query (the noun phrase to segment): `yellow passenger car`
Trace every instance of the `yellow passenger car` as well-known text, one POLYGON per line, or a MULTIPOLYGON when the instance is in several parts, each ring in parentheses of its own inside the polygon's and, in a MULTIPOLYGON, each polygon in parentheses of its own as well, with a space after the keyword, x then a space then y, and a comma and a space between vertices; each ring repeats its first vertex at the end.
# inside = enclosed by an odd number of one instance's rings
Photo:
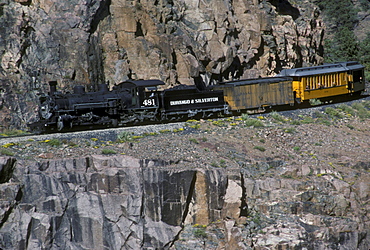
POLYGON ((223 90, 224 94, 224 99, 227 103, 231 111, 238 111, 250 109, 258 109, 266 107, 290 104, 290 105, 294 105, 294 97, 292 89, 292 78, 288 77, 267 77, 269 78, 248 79, 221 83, 218 85, 212 86, 213 89, 219 90, 223 90))
POLYGON ((356 62, 342 62, 344 63, 327 64, 320 66, 290 69, 285 69, 277 76, 288 76, 293 78, 293 89, 297 102, 313 99, 317 99, 348 94, 359 93, 365 89, 364 66, 356 62))

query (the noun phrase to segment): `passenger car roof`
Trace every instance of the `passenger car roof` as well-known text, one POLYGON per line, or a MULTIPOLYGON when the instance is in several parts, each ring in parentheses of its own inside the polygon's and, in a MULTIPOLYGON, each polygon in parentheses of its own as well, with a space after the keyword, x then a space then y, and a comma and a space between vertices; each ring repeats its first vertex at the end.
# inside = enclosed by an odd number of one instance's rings
POLYGON ((223 86, 227 87, 245 85, 249 85, 263 83, 273 83, 285 81, 292 81, 292 78, 283 76, 279 77, 270 77, 260 78, 246 79, 233 81, 225 82, 221 82, 216 85, 212 85, 211 87, 218 87, 223 86))
POLYGON ((351 61, 349 62, 344 62, 329 64, 325 64, 320 66, 306 67, 302 68, 286 69, 282 70, 277 76, 306 76, 313 75, 326 74, 338 72, 344 72, 352 70, 359 70, 364 68, 364 66, 359 63, 355 61, 351 61))

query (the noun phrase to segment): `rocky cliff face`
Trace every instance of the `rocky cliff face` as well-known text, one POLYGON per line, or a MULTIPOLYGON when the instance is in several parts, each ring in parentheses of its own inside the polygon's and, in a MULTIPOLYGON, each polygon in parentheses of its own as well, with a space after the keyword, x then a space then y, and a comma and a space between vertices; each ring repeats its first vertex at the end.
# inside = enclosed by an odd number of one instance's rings
POLYGON ((303 166, 294 173, 286 173, 290 178, 274 178, 273 171, 287 169, 283 162, 276 161, 245 165, 237 169, 210 168, 206 169, 183 168, 177 163, 137 159, 127 156, 91 156, 91 157, 60 160, 27 161, 8 158, 0 158, 0 249, 7 249, 360 249, 367 250, 370 245, 369 223, 366 213, 367 209, 360 205, 370 201, 368 175, 362 170, 369 169, 365 163, 353 172, 358 175, 356 184, 349 184, 335 177, 335 172, 320 174, 325 178, 317 178, 318 173, 303 166))
POLYGON ((231 1, 209 0, 205 1, 193 0, 172 1, 162 0, 158 1, 80 0, 65 1, 41 0, 0 0, 0 123, 4 126, 22 127, 35 118, 36 94, 47 89, 46 84, 48 80, 57 80, 62 88, 68 88, 77 81, 90 86, 109 81, 111 85, 127 79, 150 79, 155 78, 163 80, 169 85, 190 84, 202 80, 209 85, 212 81, 273 75, 283 67, 303 66, 322 62, 322 41, 324 33, 324 26, 317 7, 306 1, 272 1, 245 0, 231 1))

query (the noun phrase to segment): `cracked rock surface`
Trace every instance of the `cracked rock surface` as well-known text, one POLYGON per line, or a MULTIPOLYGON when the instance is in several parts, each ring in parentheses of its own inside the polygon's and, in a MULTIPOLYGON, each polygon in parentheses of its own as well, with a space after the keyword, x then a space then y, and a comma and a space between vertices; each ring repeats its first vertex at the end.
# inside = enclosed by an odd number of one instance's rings
POLYGON ((0 248, 7 249, 190 249, 354 249, 366 250, 370 247, 369 217, 370 205, 369 118, 348 117, 331 118, 319 111, 298 111, 282 115, 270 114, 246 119, 235 117, 216 120, 189 121, 185 127, 156 133, 151 132, 124 142, 109 142, 103 139, 105 133, 96 130, 94 138, 62 138, 58 140, 27 141, 3 144, 16 155, 0 157, 0 248), (263 126, 258 126, 257 121, 263 122, 263 126))

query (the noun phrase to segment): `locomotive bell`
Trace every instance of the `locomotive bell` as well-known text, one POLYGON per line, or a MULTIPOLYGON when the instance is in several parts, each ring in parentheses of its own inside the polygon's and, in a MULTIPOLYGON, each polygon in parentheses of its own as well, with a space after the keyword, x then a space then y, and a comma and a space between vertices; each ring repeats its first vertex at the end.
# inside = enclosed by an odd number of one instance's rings
POLYGON ((108 88, 107 84, 98 84, 98 92, 108 92, 109 91, 108 88))

